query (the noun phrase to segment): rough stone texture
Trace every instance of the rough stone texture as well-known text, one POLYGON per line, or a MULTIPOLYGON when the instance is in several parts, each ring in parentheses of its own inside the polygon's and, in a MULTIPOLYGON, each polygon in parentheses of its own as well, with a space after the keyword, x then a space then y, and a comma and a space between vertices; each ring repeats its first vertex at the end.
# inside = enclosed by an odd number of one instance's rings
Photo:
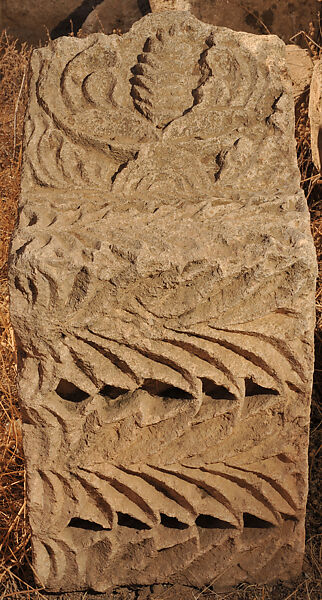
POLYGON ((255 36, 202 24, 186 12, 147 15, 124 36, 96 34, 83 39, 63 38, 33 53, 30 103, 26 119, 22 192, 17 226, 12 243, 10 271, 11 314, 19 351, 18 384, 23 414, 29 516, 33 534, 33 563, 40 583, 52 591, 92 588, 101 592, 119 585, 166 583, 199 586, 213 582, 218 590, 242 581, 264 582, 299 574, 304 546, 309 410, 313 364, 314 289, 316 265, 307 209, 296 161, 292 89, 285 64, 285 45, 276 36, 255 36))
MULTIPOLYGON (((142 16, 142 12, 138 5, 137 0, 106 0, 90 13, 82 28, 83 33, 88 34, 96 32, 112 33, 113 29, 119 29, 123 32, 128 31, 134 22, 142 16)), ((314 64, 308 50, 300 48, 299 46, 290 43, 286 48, 286 60, 293 86, 293 92, 295 103, 303 93, 310 85, 314 64)), ((190 11, 193 9, 191 0, 150 0, 150 7, 153 12, 160 12, 168 10, 185 10, 190 11)), ((207 12, 209 22, 213 22, 217 25, 228 24, 232 28, 236 15, 235 11, 231 11, 227 21, 222 20, 225 13, 218 13, 216 18, 207 12)), ((252 31, 241 18, 240 21, 235 23, 235 30, 241 30, 252 31)), ((194 4, 194 11, 200 19, 203 13, 201 8, 194 4)))
POLYGON ((177 10, 181 11, 184 10, 191 11, 192 7, 192 4, 190 0, 150 0, 150 7, 152 12, 158 12, 170 10, 177 10))
MULTIPOLYGON (((229 27, 237 31, 245 31, 258 34, 269 32, 278 35, 288 43, 289 38, 303 29, 307 32, 310 21, 316 21, 318 12, 321 8, 320 0, 307 0, 303 2, 291 2, 283 0, 273 3, 269 0, 249 0, 245 3, 240 0, 150 0, 151 11, 168 10, 175 8, 179 10, 191 10, 195 16, 205 22, 221 26, 229 27), (249 11, 245 10, 243 5, 248 7, 249 11)), ((82 0, 0 0, 0 29, 7 28, 9 33, 23 40, 36 43, 47 39, 47 32, 53 29, 74 10, 82 5, 82 0)), ((115 28, 120 28, 123 32, 128 31, 132 24, 141 17, 143 6, 148 8, 148 0, 106 0, 90 13, 82 28, 87 33, 104 30, 107 34, 115 28)))
POLYGON ((309 110, 309 114, 311 130, 311 138, 312 158, 317 170, 322 171, 322 59, 315 65, 310 89, 309 110))
MULTIPOLYGON (((207 23, 231 28, 237 31, 244 31, 257 34, 262 33, 270 33, 278 35, 286 42, 301 30, 308 31, 308 26, 311 21, 317 24, 318 12, 322 9, 319 0, 307 0, 303 2, 291 2, 283 0, 273 3, 269 0, 249 0, 245 2, 238 0, 150 0, 150 7, 152 12, 172 10, 189 10, 198 18, 207 23)), ((138 9, 137 0, 122 0, 118 3, 114 0, 105 0, 88 17, 83 27, 84 32, 110 32, 116 26, 120 27, 125 33, 136 19, 131 20, 138 9), (123 6, 127 7, 123 11, 123 6), (123 17, 128 14, 128 18, 123 17), (120 25, 115 25, 116 21, 120 25)))
POLYGON ((181 5, 185 4, 185 10, 190 10, 196 17, 205 22, 220 26, 229 27, 237 31, 245 31, 253 33, 269 33, 279 35, 285 42, 289 42, 291 37, 301 30, 307 31, 310 21, 316 22, 321 6, 319 0, 305 0, 305 2, 291 2, 287 0, 279 0, 274 3, 270 0, 248 0, 244 2, 240 0, 150 0, 151 10, 168 10, 173 8, 182 9, 181 5))
POLYGON ((0 12, 1 20, 0 29, 7 29, 8 33, 23 40, 36 44, 41 40, 47 40, 48 36, 47 30, 50 32, 57 24, 65 18, 81 3, 80 0, 1 0, 0 12))
POLYGON ((98 6, 89 14, 82 27, 82 31, 87 34, 102 31, 107 34, 112 33, 113 29, 119 29, 123 32, 128 31, 133 24, 142 17, 142 10, 140 7, 140 3, 136 0, 107 0, 98 6))
POLYGON ((286 61, 293 86, 293 93, 295 102, 297 102, 304 92, 309 90, 313 72, 314 63, 308 51, 297 46, 290 44, 286 46, 286 61))

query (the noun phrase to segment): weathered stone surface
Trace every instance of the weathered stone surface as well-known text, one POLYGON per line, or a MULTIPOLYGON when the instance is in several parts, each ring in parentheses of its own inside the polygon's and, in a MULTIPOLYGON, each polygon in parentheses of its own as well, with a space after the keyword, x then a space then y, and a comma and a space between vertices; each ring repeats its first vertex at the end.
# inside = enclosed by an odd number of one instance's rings
POLYGON ((150 7, 152 12, 158 12, 170 10, 176 10, 183 11, 181 10, 191 11, 192 7, 192 2, 189 0, 150 0, 150 7))
POLYGON ((311 130, 311 138, 312 158, 315 165, 320 172, 322 168, 322 59, 315 65, 310 89, 309 110, 309 114, 311 130))
MULTIPOLYGON (((152 11, 170 10, 174 8, 178 10, 191 10, 195 16, 205 22, 221 26, 229 27, 237 31, 245 31, 253 33, 271 33, 279 35, 286 42, 302 29, 308 31, 309 22, 317 22, 317 17, 320 6, 319 0, 307 0, 303 2, 292 3, 287 0, 281 0, 273 4, 268 0, 250 0, 246 3, 236 0, 149 0, 113 0, 105 0, 90 12, 82 28, 87 33, 99 31, 111 32, 115 28, 120 28, 123 32, 128 31, 132 24, 141 17, 143 8, 149 11, 149 3, 152 11)), ((23 0, 2 0, 0 4, 0 29, 6 28, 9 33, 23 40, 36 43, 47 39, 49 32, 76 9, 82 9, 83 0, 23 0)))
MULTIPOLYGON (((150 0, 150 7, 152 12, 166 11, 175 9, 191 11, 194 16, 207 23, 228 27, 237 31, 244 31, 257 34, 262 33, 276 34, 288 43, 290 38, 302 30, 308 31, 310 22, 314 22, 318 29, 318 13, 321 8, 319 0, 307 0, 303 2, 292 3, 287 0, 283 0, 273 3, 269 0, 249 0, 245 2, 238 0, 150 0)), ((114 26, 113 20, 115 8, 118 4, 113 0, 106 0, 89 16, 85 24, 85 30, 90 32, 101 31, 109 32, 114 26)), ((137 0, 121 0, 120 5, 120 11, 124 12, 121 5, 126 5, 126 11, 132 16, 137 10, 137 0)), ((122 22, 122 31, 127 31, 130 25, 121 15, 118 20, 122 22)))
POLYGON ((314 63, 308 51, 297 46, 290 44, 286 46, 286 61, 293 86, 293 93, 295 102, 299 99, 304 92, 309 90, 313 72, 314 63))
MULTIPOLYGON (((82 28, 83 33, 88 34, 96 32, 112 33, 113 29, 119 29, 123 32, 128 31, 132 24, 142 16, 142 12, 138 5, 137 0, 106 0, 92 11, 86 20, 82 28)), ((314 64, 308 50, 303 49, 296 45, 289 43, 286 47, 286 61, 292 82, 295 103, 302 94, 310 85, 314 64)), ((184 10, 192 12, 193 8, 195 13, 200 19, 202 16, 201 3, 192 5, 191 0, 150 0, 150 7, 153 12, 160 12, 170 10, 184 10)), ((235 10, 231 10, 228 21, 224 21, 223 16, 227 12, 207 13, 208 17, 203 19, 216 24, 221 25, 229 23, 229 27, 232 27, 236 16, 235 10)), ((239 30, 254 31, 241 18, 240 21, 235 23, 235 29, 239 30)), ((242 13, 244 16, 245 12, 243 9, 242 13)))
POLYGON ((249 35, 200 23, 186 12, 147 15, 124 36, 95 34, 83 39, 63 38, 33 53, 30 104, 26 119, 22 192, 17 226, 12 243, 10 271, 11 314, 19 351, 18 384, 23 412, 29 518, 33 534, 33 562, 40 583, 50 590, 92 589, 103 591, 117 585, 165 583, 199 586, 215 581, 218 590, 242 581, 262 582, 295 576, 301 569, 307 487, 307 443, 312 373, 315 259, 308 214, 296 161, 292 89, 285 64, 285 46, 277 37, 249 35))
POLYGON ((178 10, 190 10, 199 19, 207 23, 231 28, 237 31, 245 31, 253 33, 269 33, 278 35, 286 42, 301 30, 308 31, 309 23, 314 22, 318 29, 318 14, 321 8, 319 0, 307 0, 303 2, 289 2, 289 0, 280 0, 274 3, 269 0, 249 0, 245 2, 239 0, 149 0, 152 11, 177 9, 178 10))
MULTIPOLYGON (((145 3, 140 3, 136 0, 108 0, 97 6, 89 15, 82 26, 83 33, 87 34, 102 31, 107 34, 112 33, 114 29, 118 29, 124 32, 128 31, 133 24, 135 22, 141 18, 143 14, 142 9, 145 3)), ((148 0, 146 4, 148 8, 148 0)))
POLYGON ((61 21, 65 18, 82 2, 78 0, 1 0, 0 14, 1 20, 1 29, 7 29, 8 33, 13 36, 32 43, 37 43, 41 40, 47 40, 49 32, 61 21))

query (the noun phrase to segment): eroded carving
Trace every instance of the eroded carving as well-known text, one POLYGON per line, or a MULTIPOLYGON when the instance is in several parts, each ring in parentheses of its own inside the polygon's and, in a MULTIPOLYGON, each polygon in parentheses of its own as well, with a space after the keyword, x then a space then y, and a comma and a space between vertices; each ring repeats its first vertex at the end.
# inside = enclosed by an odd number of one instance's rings
POLYGON ((303 195, 300 190, 292 128, 293 100, 283 57, 283 44, 276 38, 266 39, 205 26, 187 14, 169 14, 146 16, 125 37, 95 35, 85 39, 64 38, 34 53, 30 103, 27 118, 22 201, 11 257, 11 312, 21 354, 19 389, 23 403, 25 451, 28 471, 28 506, 33 535, 34 564, 40 583, 50 590, 93 589, 101 591, 120 585, 172 582, 200 586, 216 579, 217 589, 243 581, 264 581, 292 576, 300 569, 304 539, 308 406, 311 386, 315 261, 303 195))
POLYGON ((170 124, 174 119, 182 116, 190 111, 192 107, 200 101, 199 88, 205 81, 210 71, 203 54, 197 61, 196 49, 190 45, 184 28, 174 25, 168 30, 158 30, 155 36, 148 38, 144 45, 143 52, 138 58, 138 62, 133 70, 134 75, 131 92, 136 108, 159 128, 163 128, 170 124))

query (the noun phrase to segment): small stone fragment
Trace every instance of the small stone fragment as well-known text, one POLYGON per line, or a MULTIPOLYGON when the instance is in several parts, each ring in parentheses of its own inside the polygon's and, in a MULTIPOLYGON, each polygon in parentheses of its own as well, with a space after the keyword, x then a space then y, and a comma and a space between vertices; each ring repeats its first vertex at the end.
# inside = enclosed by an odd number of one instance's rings
POLYGON ((289 44, 290 45, 286 45, 286 59, 287 65, 293 86, 293 94, 296 103, 302 94, 309 89, 313 73, 314 63, 307 50, 303 49, 298 46, 289 44))
POLYGON ((128 31, 132 25, 142 17, 142 13, 138 0, 106 0, 100 4, 89 14, 82 27, 82 31, 84 34, 88 34, 96 32, 102 32, 108 34, 112 33, 114 29, 123 33, 128 31))
POLYGON ((321 171, 322 165, 322 61, 321 58, 314 68, 310 89, 309 110, 309 114, 311 130, 311 138, 312 158, 315 165, 318 170, 321 171))
POLYGON ((160 12, 170 10, 176 10, 180 11, 184 10, 191 11, 192 5, 191 0, 150 0, 150 6, 152 12, 160 12))

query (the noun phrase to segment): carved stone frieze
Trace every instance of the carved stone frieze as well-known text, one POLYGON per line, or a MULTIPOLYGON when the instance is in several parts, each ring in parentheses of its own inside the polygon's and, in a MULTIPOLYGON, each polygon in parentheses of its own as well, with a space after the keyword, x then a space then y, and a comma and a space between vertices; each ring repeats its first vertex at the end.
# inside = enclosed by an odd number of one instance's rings
POLYGON ((242 582, 265 582, 297 575, 302 565, 307 484, 307 442, 313 361, 315 254, 296 161, 292 88, 285 64, 285 46, 277 37, 261 37, 206 25, 185 12, 148 14, 124 36, 95 34, 84 39, 62 38, 33 53, 30 100, 25 126, 24 162, 19 217, 12 245, 10 271, 11 314, 19 351, 18 384, 23 412, 29 518, 33 534, 33 561, 39 582, 51 591, 93 588, 101 592, 119 585, 166 583, 199 586, 213 582, 218 590, 242 582))

